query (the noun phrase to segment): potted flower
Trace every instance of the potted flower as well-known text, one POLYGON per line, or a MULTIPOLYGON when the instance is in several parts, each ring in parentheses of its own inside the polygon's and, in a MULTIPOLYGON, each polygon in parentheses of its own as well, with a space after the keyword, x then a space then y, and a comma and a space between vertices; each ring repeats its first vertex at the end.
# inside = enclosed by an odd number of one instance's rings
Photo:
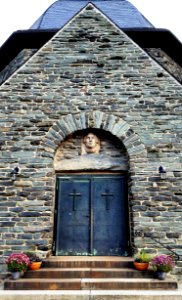
POLYGON ((42 245, 38 246, 37 251, 38 255, 43 259, 44 259, 50 256, 50 252, 51 252, 47 246, 40 246, 42 245))
POLYGON ((26 254, 22 253, 12 253, 6 260, 6 262, 8 270, 9 271, 11 272, 12 276, 13 279, 17 279, 20 278, 21 273, 27 270, 28 266, 30 262, 29 258, 26 254))
POLYGON ((30 262, 28 268, 29 266, 29 269, 33 270, 37 270, 41 267, 42 261, 42 259, 34 252, 26 252, 26 254, 29 258, 30 262))
POLYGON ((173 256, 163 254, 155 256, 152 260, 151 263, 151 264, 153 268, 157 273, 157 277, 160 279, 165 279, 167 273, 171 271, 175 266, 175 263, 172 257, 173 256))
POLYGON ((143 249, 135 255, 133 265, 134 263, 135 268, 138 270, 143 271, 148 269, 149 263, 150 262, 152 258, 151 254, 148 253, 143 249))

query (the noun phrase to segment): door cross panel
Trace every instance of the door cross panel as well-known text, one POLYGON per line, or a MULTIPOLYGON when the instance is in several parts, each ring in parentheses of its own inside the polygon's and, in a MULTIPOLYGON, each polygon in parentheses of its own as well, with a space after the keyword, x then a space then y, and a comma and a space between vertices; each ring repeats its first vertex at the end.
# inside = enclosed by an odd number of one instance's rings
POLYGON ((72 210, 75 211, 76 211, 76 201, 77 197, 81 197, 81 193, 76 192, 76 191, 74 188, 72 193, 69 193, 69 196, 71 196, 73 201, 73 205, 72 208, 73 206, 72 210))
POLYGON ((111 197, 115 196, 112 194, 114 193, 110 193, 109 190, 110 189, 106 189, 104 193, 101 194, 101 196, 105 198, 106 206, 106 210, 109 210, 110 208, 110 203, 111 197))

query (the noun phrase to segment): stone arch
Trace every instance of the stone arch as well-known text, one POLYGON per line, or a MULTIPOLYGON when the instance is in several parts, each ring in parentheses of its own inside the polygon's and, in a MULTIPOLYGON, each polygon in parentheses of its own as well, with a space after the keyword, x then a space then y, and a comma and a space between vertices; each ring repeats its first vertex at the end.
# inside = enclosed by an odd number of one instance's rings
POLYGON ((63 117, 59 120, 50 128, 48 133, 47 133, 43 142, 43 145, 46 151, 55 152, 57 148, 64 139, 69 135, 76 131, 91 128, 101 129, 109 132, 118 138, 123 144, 127 150, 130 161, 136 161, 137 158, 142 157, 142 159, 147 158, 147 151, 138 134, 134 132, 130 125, 121 118, 112 114, 108 114, 103 112, 97 111, 92 112, 84 112, 76 114, 69 114, 63 117))
MULTIPOLYGON (((46 156, 53 158, 58 148, 63 141, 70 135, 78 131, 89 129, 100 129, 108 132, 119 139, 124 146, 126 150, 128 156, 129 162, 129 170, 127 170, 130 175, 128 178, 128 203, 133 198, 133 194, 136 192, 131 189, 135 185, 131 183, 136 181, 138 171, 141 170, 141 163, 147 162, 147 151, 138 134, 134 132, 131 126, 121 118, 112 114, 102 112, 98 111, 92 112, 82 112, 75 114, 70 114, 63 116, 51 126, 49 130, 41 144, 41 149, 44 149, 44 152, 41 151, 41 155, 46 156)), ((53 202, 56 200, 55 194, 56 192, 54 188, 55 180, 52 175, 55 171, 52 164, 51 169, 53 173, 50 172, 50 180, 52 180, 53 188, 52 192, 53 202)), ((130 237, 133 237, 134 225, 132 212, 128 214, 130 219, 129 224, 130 237)), ((133 243, 131 242, 131 248, 133 243)))

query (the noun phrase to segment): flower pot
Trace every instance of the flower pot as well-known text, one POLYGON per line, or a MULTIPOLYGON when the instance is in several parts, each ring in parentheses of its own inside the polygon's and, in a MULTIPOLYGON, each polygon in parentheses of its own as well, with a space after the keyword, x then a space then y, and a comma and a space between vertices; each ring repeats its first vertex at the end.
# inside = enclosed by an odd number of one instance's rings
POLYGON ((158 271, 157 272, 157 278, 161 280, 164 280, 166 277, 167 272, 166 274, 166 272, 158 271))
POLYGON ((12 279, 15 280, 19 279, 21 275, 21 272, 17 271, 13 271, 15 272, 11 272, 12 279))
POLYGON ((42 262, 41 261, 39 262, 33 262, 29 264, 29 268, 32 270, 36 270, 40 269, 42 262))
POLYGON ((149 263, 136 262, 134 261, 133 263, 135 268, 140 271, 143 271, 148 270, 149 264, 149 263))

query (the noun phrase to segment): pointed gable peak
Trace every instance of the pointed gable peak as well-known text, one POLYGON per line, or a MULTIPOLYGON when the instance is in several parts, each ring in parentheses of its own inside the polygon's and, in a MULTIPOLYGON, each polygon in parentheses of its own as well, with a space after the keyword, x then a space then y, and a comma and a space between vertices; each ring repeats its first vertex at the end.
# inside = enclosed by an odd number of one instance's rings
POLYGON ((61 38, 64 34, 64 31, 70 30, 68 31, 74 32, 74 37, 76 33, 78 40, 87 38, 91 41, 94 41, 94 36, 96 37, 95 38, 100 36, 100 35, 104 36, 109 34, 111 33, 115 35, 121 34, 125 36, 127 38, 126 39, 130 40, 122 30, 114 23, 101 11, 92 3, 90 2, 84 7, 75 15, 73 17, 66 25, 57 32, 53 38, 58 36, 59 34, 61 38), (90 20, 89 25, 88 24, 88 20, 90 20), (72 29, 69 28, 71 27, 72 29))

